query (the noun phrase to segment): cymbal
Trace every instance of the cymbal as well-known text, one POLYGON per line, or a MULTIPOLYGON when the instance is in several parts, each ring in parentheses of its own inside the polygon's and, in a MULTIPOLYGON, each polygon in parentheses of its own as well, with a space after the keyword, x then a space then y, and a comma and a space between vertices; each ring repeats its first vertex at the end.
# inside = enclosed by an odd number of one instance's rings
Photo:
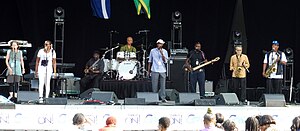
POLYGON ((105 48, 101 48, 98 50, 108 50, 110 48, 107 47, 105 48))

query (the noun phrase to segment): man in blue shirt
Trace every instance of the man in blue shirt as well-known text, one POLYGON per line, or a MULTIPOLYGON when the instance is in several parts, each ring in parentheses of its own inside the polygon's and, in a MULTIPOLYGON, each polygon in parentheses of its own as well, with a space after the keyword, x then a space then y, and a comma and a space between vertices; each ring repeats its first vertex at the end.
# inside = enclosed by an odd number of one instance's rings
POLYGON ((162 99, 162 102, 167 102, 166 98, 165 100, 166 95, 165 91, 166 79, 166 68, 165 64, 167 63, 168 57, 168 53, 164 48, 163 50, 163 45, 165 42, 161 39, 160 39, 155 43, 157 43, 157 47, 152 49, 150 52, 148 64, 148 72, 150 76, 151 74, 152 86, 152 91, 154 92, 158 92, 158 83, 160 80, 160 90, 159 94, 161 99, 162 99))

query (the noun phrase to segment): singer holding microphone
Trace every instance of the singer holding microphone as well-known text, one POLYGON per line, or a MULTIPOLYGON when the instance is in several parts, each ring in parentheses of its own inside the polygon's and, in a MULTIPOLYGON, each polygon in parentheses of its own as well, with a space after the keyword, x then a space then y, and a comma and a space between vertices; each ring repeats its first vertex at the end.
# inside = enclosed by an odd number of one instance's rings
POLYGON ((232 88, 231 90, 232 92, 237 94, 241 102, 245 103, 247 102, 246 95, 246 86, 247 88, 246 79, 246 72, 250 73, 249 72, 248 67, 249 69, 250 65, 247 55, 243 54, 242 53, 242 46, 240 45, 236 45, 235 48, 235 54, 231 56, 230 63, 230 71, 232 71, 232 88), (239 91, 239 89, 240 87, 241 91, 239 91))
POLYGON ((44 44, 44 48, 40 49, 38 52, 36 60, 35 72, 35 76, 39 78, 39 103, 43 103, 44 101, 44 99, 42 98, 47 98, 49 97, 50 89, 50 82, 52 74, 53 74, 54 78, 56 75, 56 53, 54 49, 52 49, 52 43, 50 40, 46 40, 44 44), (45 97, 43 97, 44 88, 45 85, 45 97))
POLYGON ((152 49, 151 50, 149 55, 148 68, 148 75, 152 76, 151 77, 152 85, 152 91, 156 93, 158 92, 158 82, 160 82, 160 90, 159 95, 162 101, 163 102, 167 102, 166 98, 166 91, 165 93, 166 85, 166 64, 168 60, 168 53, 164 48, 163 50, 163 45, 165 42, 161 39, 160 39, 156 41, 157 47, 152 49))
POLYGON ((9 95, 8 99, 15 98, 16 98, 17 94, 18 86, 20 79, 20 78, 25 72, 24 63, 23 58, 22 51, 19 50, 19 46, 17 42, 18 41, 13 41, 10 43, 11 49, 7 51, 6 60, 6 65, 8 70, 7 71, 7 83, 11 84, 10 85, 9 91, 9 95))

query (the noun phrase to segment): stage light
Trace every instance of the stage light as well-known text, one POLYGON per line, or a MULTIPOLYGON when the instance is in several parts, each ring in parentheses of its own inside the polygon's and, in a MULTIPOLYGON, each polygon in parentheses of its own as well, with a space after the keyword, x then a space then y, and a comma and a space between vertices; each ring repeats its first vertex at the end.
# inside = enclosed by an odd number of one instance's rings
POLYGON ((287 47, 284 51, 286 55, 286 57, 288 61, 288 62, 292 62, 293 60, 293 50, 292 49, 288 47, 288 49, 287 47))
POLYGON ((176 12, 172 13, 172 21, 181 21, 182 20, 181 16, 182 17, 181 13, 178 11, 174 11, 176 12))
POLYGON ((61 7, 57 7, 54 11, 54 18, 57 19, 64 19, 65 15, 64 13, 64 9, 61 7))

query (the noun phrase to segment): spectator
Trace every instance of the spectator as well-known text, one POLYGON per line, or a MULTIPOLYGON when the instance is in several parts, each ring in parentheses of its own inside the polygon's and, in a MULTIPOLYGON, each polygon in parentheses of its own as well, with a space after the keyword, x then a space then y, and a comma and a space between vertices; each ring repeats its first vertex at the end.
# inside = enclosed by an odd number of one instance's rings
POLYGON ((216 127, 221 128, 219 129, 223 129, 222 125, 224 121, 224 117, 221 113, 217 113, 215 114, 216 116, 216 127))
POLYGON ((159 120, 159 122, 158 129, 159 127, 158 131, 166 131, 167 129, 170 125, 170 119, 167 117, 161 117, 159 120))
POLYGON ((92 125, 90 124, 92 123, 88 121, 82 113, 78 113, 74 115, 73 120, 74 129, 72 130, 82 131, 86 131, 88 130, 87 127, 88 126, 92 125))
POLYGON ((209 107, 207 111, 207 112, 204 116, 204 121, 203 119, 204 125, 205 128, 199 131, 223 131, 215 126, 216 124, 216 115, 212 113, 211 109, 209 107))
POLYGON ((116 118, 112 116, 111 116, 107 118, 106 121, 106 126, 98 130, 101 131, 117 131, 118 130, 116 126, 117 122, 116 118))
POLYGON ((246 121, 245 122, 245 131, 259 131, 259 122, 257 118, 255 117, 248 117, 246 121))
POLYGON ((290 127, 291 131, 300 131, 300 116, 298 116, 294 118, 292 122, 292 126, 290 127))
POLYGON ((230 120, 228 120, 224 121, 224 123, 222 125, 224 129, 224 131, 238 131, 238 130, 234 122, 230 120))
POLYGON ((273 120, 272 116, 268 115, 264 115, 260 118, 259 122, 260 126, 260 130, 263 131, 277 131, 277 129, 275 127, 276 123, 274 119, 273 120))

